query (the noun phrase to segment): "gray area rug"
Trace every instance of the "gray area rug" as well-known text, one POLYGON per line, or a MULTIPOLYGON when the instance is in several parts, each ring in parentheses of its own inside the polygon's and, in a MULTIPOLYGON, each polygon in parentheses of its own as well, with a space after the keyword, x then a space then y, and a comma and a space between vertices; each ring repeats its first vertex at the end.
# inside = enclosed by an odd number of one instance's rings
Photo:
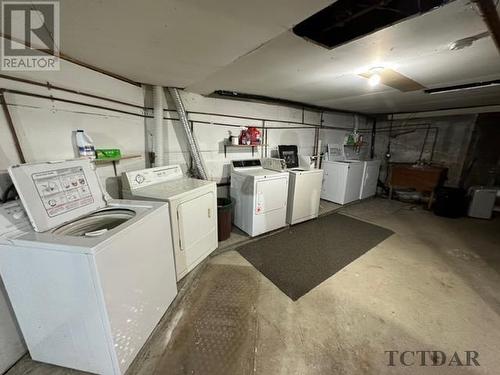
POLYGON ((293 226, 287 230, 239 247, 237 251, 267 278, 289 297, 295 301, 394 233, 390 230, 340 214, 332 214, 311 221, 293 226))

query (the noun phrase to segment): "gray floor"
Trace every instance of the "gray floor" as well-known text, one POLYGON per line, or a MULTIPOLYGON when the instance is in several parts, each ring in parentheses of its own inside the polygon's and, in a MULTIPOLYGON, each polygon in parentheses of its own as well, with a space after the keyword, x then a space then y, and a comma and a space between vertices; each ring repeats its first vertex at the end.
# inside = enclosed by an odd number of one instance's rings
MULTIPOLYGON (((491 221, 440 218, 418 207, 380 199, 373 199, 340 209, 342 213, 392 229, 396 233, 295 302, 290 299, 257 271, 228 244, 225 252, 212 257, 187 278, 178 298, 130 369, 129 374, 271 374, 428 374, 498 374, 500 360, 500 218, 491 221), (473 350, 479 353, 480 367, 423 367, 416 365, 404 367, 396 359, 394 367, 388 366, 388 355, 383 352, 391 350, 406 351, 443 350, 449 357, 455 352, 473 350)), ((46 365, 36 364, 25 357, 8 374, 61 374, 78 373, 46 365)))

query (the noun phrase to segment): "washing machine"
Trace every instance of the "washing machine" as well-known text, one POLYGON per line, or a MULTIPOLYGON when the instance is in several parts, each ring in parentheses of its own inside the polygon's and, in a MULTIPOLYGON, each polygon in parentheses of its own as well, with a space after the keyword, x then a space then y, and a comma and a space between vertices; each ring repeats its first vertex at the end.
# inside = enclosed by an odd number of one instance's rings
MULTIPOLYGON (((4 373, 12 366, 25 354, 27 350, 10 302, 2 280, 0 275, 0 374, 4 373)), ((12 201, 4 204, 0 204, 0 247, 9 244, 10 238, 12 238, 33 230, 21 206, 19 201, 12 201)))
POLYGON ((288 191, 289 174, 281 172, 264 169, 259 159, 251 159, 247 160, 233 160, 231 166, 231 177, 230 196, 234 203, 234 225, 253 237, 282 227, 286 226, 286 218, 288 191))
POLYGON ((168 205, 163 203, 120 200, 111 200, 101 188, 94 166, 87 158, 69 161, 19 165, 9 168, 9 173, 18 192, 27 216, 34 230, 10 237, 0 245, 0 272, 22 333, 31 356, 34 360, 98 374, 124 374, 127 369, 177 294, 174 263, 170 231, 164 229, 169 220, 168 205))
POLYGON ((323 174, 323 169, 308 169, 296 167, 291 167, 287 163, 286 159, 272 158, 266 158, 261 160, 262 165, 266 169, 289 173, 289 182, 287 208, 286 222, 292 225, 318 217, 323 174))
POLYGON ((321 199, 327 200, 339 204, 346 204, 359 199, 363 173, 364 164, 358 160, 340 160, 332 161, 324 160, 322 166, 324 173, 321 195, 321 199))
POLYGON ((175 258, 177 280, 181 279, 218 247, 217 230, 217 194, 215 182, 184 177, 180 165, 171 165, 128 172, 122 175, 123 196, 127 198, 155 200, 169 202, 172 235, 175 258))

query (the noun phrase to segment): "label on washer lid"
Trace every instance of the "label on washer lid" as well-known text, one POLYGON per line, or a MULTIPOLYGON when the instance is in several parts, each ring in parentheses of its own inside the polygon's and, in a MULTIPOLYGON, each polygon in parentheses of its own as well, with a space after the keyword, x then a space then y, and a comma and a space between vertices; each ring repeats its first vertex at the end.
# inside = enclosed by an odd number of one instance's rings
POLYGON ((26 212, 35 231, 43 232, 105 207, 106 203, 94 166, 89 159, 76 159, 63 161, 16 165, 9 168, 9 172, 26 212))
POLYGON ((77 166, 32 174, 32 178, 34 182, 45 209, 49 217, 53 217, 73 210, 80 207, 92 204, 94 201, 83 167, 77 166))

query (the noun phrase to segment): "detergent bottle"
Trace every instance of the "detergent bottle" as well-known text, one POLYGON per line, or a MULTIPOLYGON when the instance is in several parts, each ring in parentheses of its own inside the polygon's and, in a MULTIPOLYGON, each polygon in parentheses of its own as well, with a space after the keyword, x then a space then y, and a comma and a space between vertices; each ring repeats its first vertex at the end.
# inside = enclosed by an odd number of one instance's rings
POLYGON ((96 157, 94 144, 92 139, 82 130, 77 130, 75 134, 76 142, 78 149, 78 153, 80 157, 84 157, 94 159, 96 157))

